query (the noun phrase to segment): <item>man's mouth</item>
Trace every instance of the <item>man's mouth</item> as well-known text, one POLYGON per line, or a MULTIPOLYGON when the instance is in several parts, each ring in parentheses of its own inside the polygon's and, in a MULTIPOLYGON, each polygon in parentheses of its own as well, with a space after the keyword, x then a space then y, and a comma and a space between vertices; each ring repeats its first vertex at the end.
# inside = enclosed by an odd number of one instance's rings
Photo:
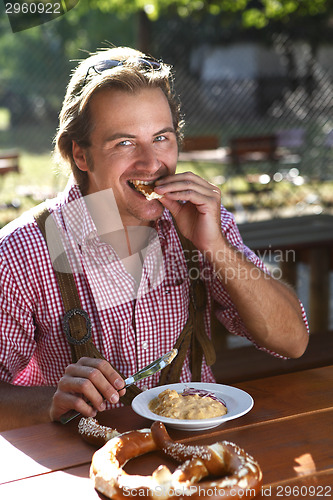
POLYGON ((129 185, 135 190, 140 193, 144 195, 148 201, 150 201, 154 199, 158 199, 162 198, 162 195, 160 195, 154 192, 154 185, 155 181, 146 181, 134 179, 130 179, 132 180, 129 180, 129 185))

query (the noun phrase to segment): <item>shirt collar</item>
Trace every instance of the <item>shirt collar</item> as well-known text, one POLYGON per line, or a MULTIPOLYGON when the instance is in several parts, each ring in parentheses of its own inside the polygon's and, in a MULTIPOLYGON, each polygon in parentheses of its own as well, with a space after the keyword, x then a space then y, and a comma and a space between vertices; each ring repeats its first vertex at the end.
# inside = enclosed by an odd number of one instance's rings
MULTIPOLYGON (((73 234, 78 244, 83 245, 89 240, 95 239, 97 236, 97 230, 93 220, 88 210, 82 194, 78 185, 75 184, 70 180, 62 194, 62 205, 63 217, 66 228, 73 234)), ((153 227, 156 231, 162 245, 166 244, 168 235, 173 225, 172 217, 169 211, 165 209, 162 215, 153 225, 153 227)))
POLYGON ((157 220, 154 225, 154 229, 157 231, 160 241, 161 245, 164 246, 167 242, 167 238, 171 230, 172 225, 172 217, 170 213, 167 209, 165 209, 160 219, 157 220))
POLYGON ((88 210, 80 189, 78 185, 69 182, 63 193, 62 214, 63 220, 67 230, 74 236, 75 240, 79 245, 83 245, 88 240, 96 238, 97 234, 97 230, 92 218, 88 210))

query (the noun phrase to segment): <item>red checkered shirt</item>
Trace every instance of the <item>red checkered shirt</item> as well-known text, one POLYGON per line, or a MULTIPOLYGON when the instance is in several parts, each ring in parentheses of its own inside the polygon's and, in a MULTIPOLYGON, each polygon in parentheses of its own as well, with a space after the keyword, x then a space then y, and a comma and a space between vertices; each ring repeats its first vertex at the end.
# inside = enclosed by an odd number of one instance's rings
MULTIPOLYGON (((126 301, 126 296, 110 304, 105 279, 106 275, 113 277, 120 287, 115 288, 114 295, 133 287, 133 277, 119 263, 119 259, 110 246, 96 240, 96 232, 84 204, 80 204, 82 212, 75 222, 76 242, 75 257, 82 268, 74 275, 82 306, 91 319, 93 340, 98 350, 125 376, 129 376, 171 349, 187 321, 189 306, 189 279, 183 251, 169 212, 166 210, 155 226, 162 251, 165 273, 157 286, 145 289, 145 293, 126 301), (84 256, 92 254, 99 261, 99 266, 91 266, 84 256)), ((64 307, 47 245, 31 213, 28 212, 5 227, 0 233, 0 313, 1 317, 0 356, 0 379, 14 384, 27 386, 48 385, 56 386, 71 358, 70 347, 65 338, 62 325, 64 307)), ((250 338, 227 292, 206 261, 202 261, 203 274, 208 292, 209 304, 213 296, 219 305, 217 316, 232 333, 250 338)), ((222 207, 221 212, 222 230, 232 245, 240 249, 257 266, 266 271, 265 267, 255 254, 244 246, 233 216, 222 207)), ((70 184, 67 189, 54 200, 49 201, 49 207, 64 230, 63 208, 74 200, 79 201, 82 197, 78 187, 70 184)), ((214 382, 214 377, 210 368, 203 361, 202 372, 202 382, 214 382)), ((141 386, 150 388, 158 384, 159 373, 141 382, 141 386)), ((192 379, 187 359, 181 374, 181 382, 187 382, 192 379)), ((205 320, 208 333, 210 318, 208 303, 205 320)))

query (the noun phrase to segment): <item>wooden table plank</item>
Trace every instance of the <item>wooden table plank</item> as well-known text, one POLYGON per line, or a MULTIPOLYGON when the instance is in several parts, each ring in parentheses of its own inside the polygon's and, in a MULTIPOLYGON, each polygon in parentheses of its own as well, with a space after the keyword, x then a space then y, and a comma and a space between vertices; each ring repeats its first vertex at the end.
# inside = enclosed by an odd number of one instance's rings
POLYGON ((283 418, 273 421, 231 430, 226 429, 220 432, 218 436, 213 436, 197 439, 196 444, 212 443, 218 440, 227 440, 235 443, 245 450, 255 458, 261 466, 265 485, 277 483, 282 480, 296 480, 299 474, 309 475, 326 471, 332 471, 333 427, 333 409, 328 409, 297 416, 283 418))
MULTIPOLYGON (((261 497, 279 498, 283 497, 296 498, 301 495, 301 498, 316 498, 332 496, 333 474, 331 459, 331 451, 333 447, 333 437, 331 432, 333 421, 333 410, 324 410, 290 418, 284 418, 278 421, 258 424, 252 428, 247 427, 231 431, 226 430, 221 432, 219 439, 226 439, 235 442, 255 457, 262 467, 264 480, 261 497)), ((30 497, 36 500, 57 500, 61 498, 80 498, 92 500, 100 498, 89 479, 89 463, 82 466, 70 468, 65 470, 12 482, 0 486, 0 492, 1 498, 20 498, 24 491, 24 497, 30 497)), ((131 474, 150 474, 159 464, 166 463, 172 469, 169 462, 160 457, 156 458, 150 454, 129 462, 130 467, 126 466, 126 471, 131 474)), ((207 438, 195 439, 196 444, 207 443, 207 438)), ((208 441, 215 442, 212 438, 208 441)))
POLYGON ((255 498, 267 498, 275 500, 285 498, 310 500, 324 498, 333 498, 333 468, 329 471, 324 471, 324 472, 306 476, 299 477, 292 481, 282 482, 272 485, 263 485, 262 492, 255 498))
MULTIPOLYGON (((58 470, 90 462, 94 448, 85 442, 77 432, 78 419, 64 426, 58 423, 47 423, 3 432, 0 436, 0 445, 1 455, 6 457, 0 468, 0 484, 5 482, 58 470)), ((107 423, 122 432, 132 429, 150 426, 149 422, 135 414, 131 409, 123 407, 114 412, 109 412, 107 423)))
MULTIPOLYGON (((88 479, 89 465, 85 465, 60 472, 56 472, 45 475, 5 484, 0 486, 0 492, 1 498, 11 498, 15 499, 24 498, 32 498, 35 500, 55 500, 71 498, 79 498, 82 500, 96 500, 105 497, 97 493, 93 486, 92 481, 88 479)), ((268 498, 274 500, 284 498, 312 500, 322 498, 333 498, 333 470, 311 475, 298 477, 294 480, 286 482, 279 482, 273 485, 264 484, 261 493, 255 498, 268 498)))
POLYGON ((89 464, 75 468, 70 468, 64 471, 60 471, 20 480, 0 485, 0 499, 11 499, 15 500, 28 498, 35 500, 57 500, 64 499, 99 500, 106 497, 100 496, 94 488, 93 483, 88 476, 89 470, 89 464))
POLYGON ((171 436, 175 439, 182 439, 183 442, 193 437, 201 434, 205 436, 215 436, 225 429, 230 430, 254 425, 259 423, 319 410, 332 408, 333 400, 333 366, 328 366, 315 369, 286 374, 234 384, 234 386, 239 388, 249 393, 254 398, 254 406, 250 412, 236 420, 229 421, 214 429, 199 433, 170 430, 171 436))
POLYGON ((327 366, 308 370, 307 370, 239 383, 235 385, 249 393, 253 398, 255 402, 254 409, 248 414, 249 420, 255 417, 256 421, 265 421, 306 412, 328 408, 332 408, 333 400, 333 366, 327 366))
MULTIPOLYGON (((265 484, 269 484, 281 478, 285 480, 294 480, 293 468, 295 458, 311 452, 316 466, 316 472, 323 471, 332 466, 331 460, 333 445, 332 427, 333 421, 333 366, 315 369, 245 382, 237 386, 253 395, 255 406, 247 415, 211 430, 199 433, 170 430, 171 437, 186 443, 197 442, 213 442, 225 439, 233 441, 255 456, 261 465, 265 467, 265 484)), ((0 469, 0 483, 41 475, 51 476, 49 472, 66 469, 90 463, 94 448, 84 442, 77 432, 77 420, 65 425, 50 423, 3 432, 0 437, 1 456, 5 458, 0 469)), ((130 429, 150 427, 151 422, 138 416, 129 408, 124 407, 100 414, 99 421, 123 432, 130 429)))
POLYGON ((0 484, 5 482, 32 476, 88 462, 91 458, 91 447, 81 439, 78 439, 78 435, 73 429, 61 427, 56 424, 44 424, 23 428, 18 430, 5 432, 0 438, 0 443, 1 455, 7 458, 2 463, 0 470, 0 484))

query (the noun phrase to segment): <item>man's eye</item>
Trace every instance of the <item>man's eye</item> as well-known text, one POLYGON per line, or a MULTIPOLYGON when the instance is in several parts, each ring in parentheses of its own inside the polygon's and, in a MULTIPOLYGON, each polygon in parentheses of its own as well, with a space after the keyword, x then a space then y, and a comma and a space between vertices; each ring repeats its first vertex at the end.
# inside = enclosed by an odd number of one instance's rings
POLYGON ((128 146, 132 144, 130 140, 124 140, 120 142, 116 145, 121 146, 128 146))
POLYGON ((167 140, 166 136, 162 135, 159 136, 158 135, 155 139, 155 142, 159 142, 167 140))

